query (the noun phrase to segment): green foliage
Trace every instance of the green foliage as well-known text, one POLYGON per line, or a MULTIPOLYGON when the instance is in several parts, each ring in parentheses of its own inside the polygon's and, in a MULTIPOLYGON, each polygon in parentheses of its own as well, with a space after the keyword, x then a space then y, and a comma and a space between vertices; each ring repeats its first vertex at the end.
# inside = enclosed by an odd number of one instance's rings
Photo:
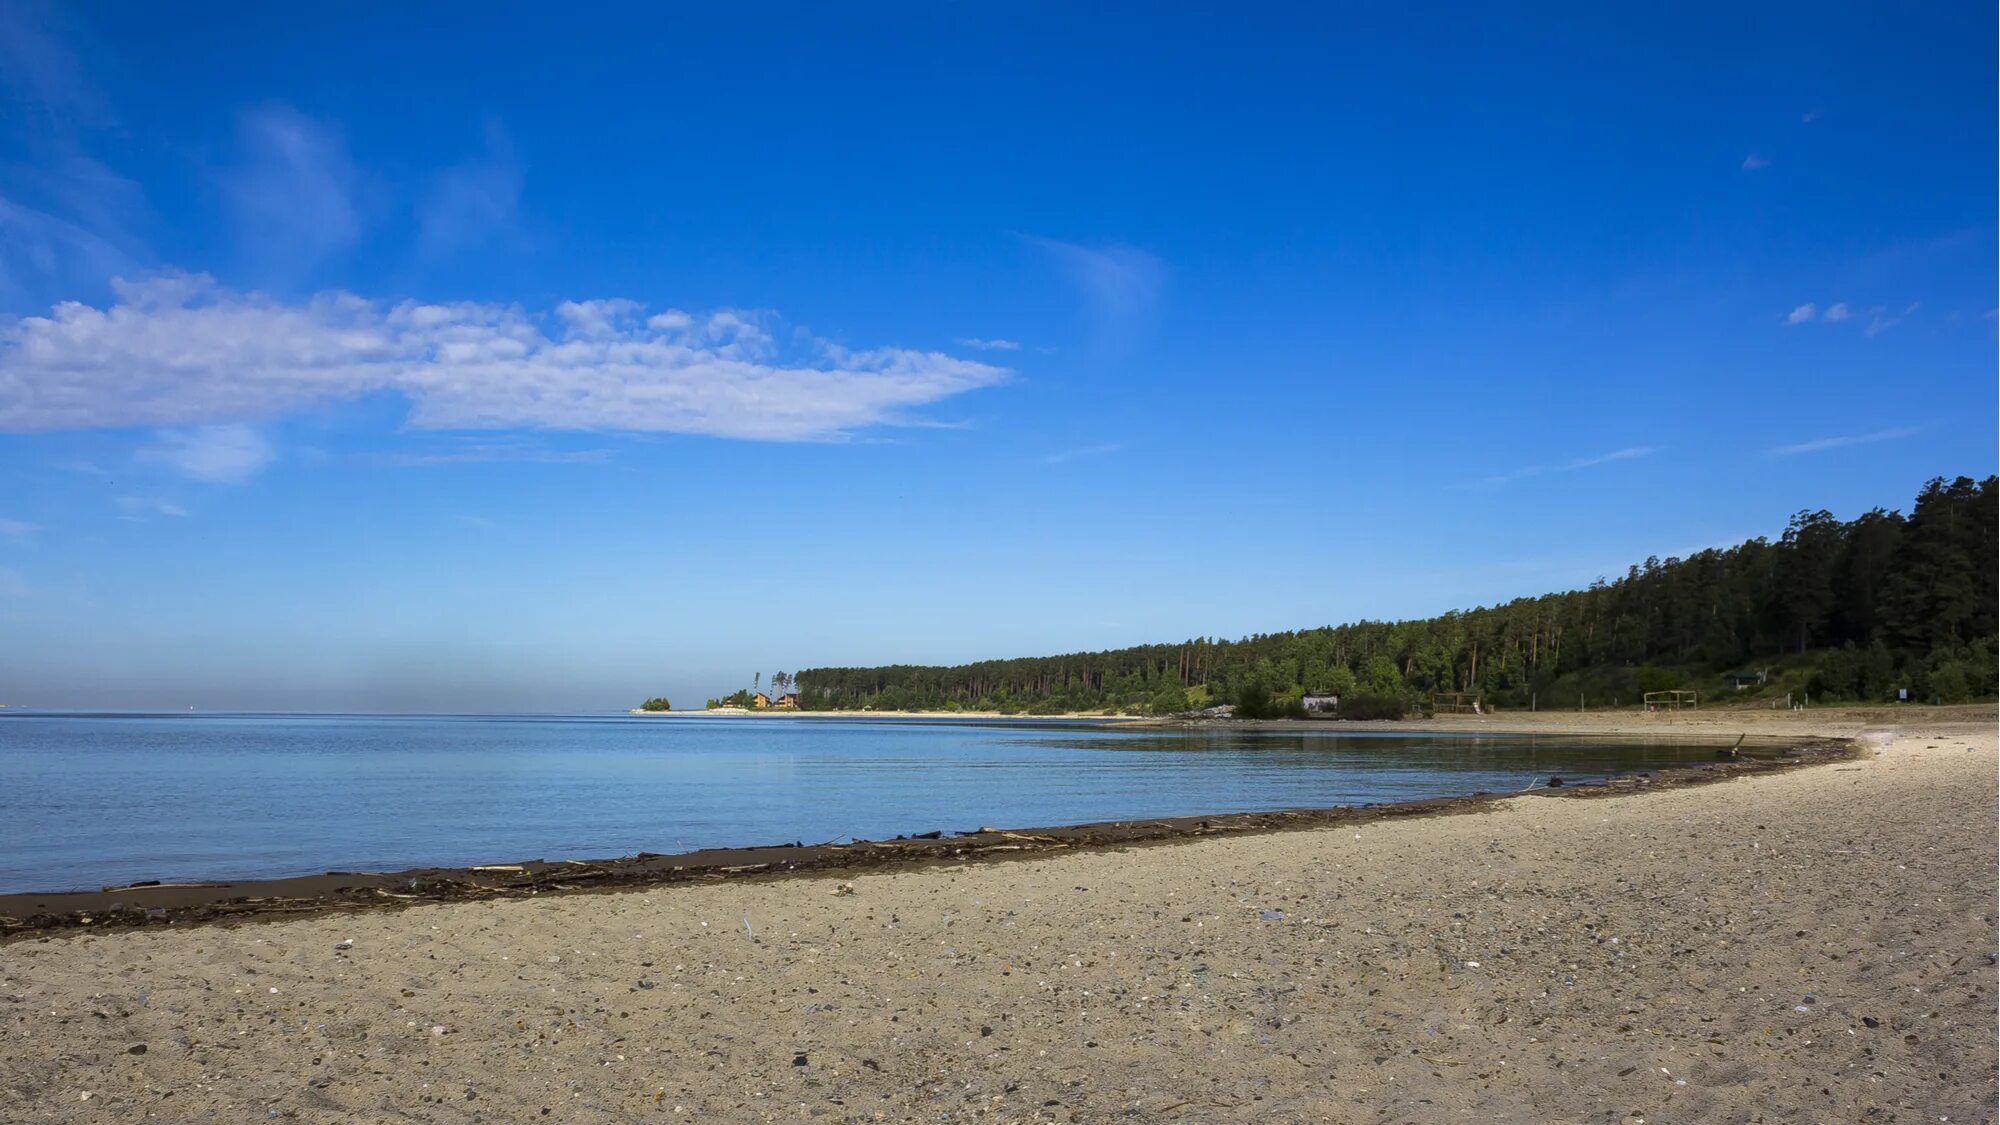
POLYGON ((1228 640, 1200 637, 1178 643, 941 667, 821 668, 785 677, 812 709, 942 709, 955 705, 1010 714, 1102 710, 1165 713, 1218 701, 1233 701, 1247 717, 1288 710, 1273 697, 1294 699, 1305 690, 1339 693, 1347 716, 1364 694, 1402 709, 1437 692, 1475 692, 1488 705, 1510 708, 1636 705, 1644 691, 1691 687, 1710 701, 1750 702, 1809 694, 1814 702, 1889 700, 1903 687, 1916 699, 1981 699, 1995 696, 1996 570, 1996 480, 1929 481, 1907 516, 1877 509, 1844 524, 1823 511, 1799 512, 1776 542, 1761 538, 1680 558, 1649 558, 1614 581, 1423 620, 1375 621, 1228 640), (1769 671, 1768 683, 1737 692, 1722 676, 1734 671, 1769 671))
POLYGON ((1636 691, 1642 695, 1649 692, 1667 691, 1686 687, 1686 676, 1672 669, 1648 666, 1636 670, 1634 675, 1636 691))
POLYGON ((672 706, 667 697, 662 696, 647 699, 641 706, 641 711, 652 712, 664 712, 671 711, 672 706))

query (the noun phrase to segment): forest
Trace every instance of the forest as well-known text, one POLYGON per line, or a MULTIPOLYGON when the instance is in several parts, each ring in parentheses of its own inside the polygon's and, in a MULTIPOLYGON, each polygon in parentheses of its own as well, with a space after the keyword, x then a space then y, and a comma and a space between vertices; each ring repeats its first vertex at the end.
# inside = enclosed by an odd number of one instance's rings
POLYGON ((1681 558, 1648 558, 1614 581, 1419 620, 1371 621, 1230 639, 1208 637, 1105 651, 985 661, 952 667, 816 668, 791 676, 804 710, 956 710, 1030 714, 1089 712, 1172 714, 1223 702, 1270 706, 1280 714, 1308 692, 1334 694, 1377 711, 1424 710, 1435 693, 1472 692, 1488 709, 1635 706, 1645 691, 1691 689, 1707 705, 1887 701, 1958 702, 1993 698, 1996 691, 1996 480, 1934 479, 1923 487, 1907 515, 1877 508, 1844 523, 1825 510, 1799 512, 1775 541, 1763 537, 1681 558))

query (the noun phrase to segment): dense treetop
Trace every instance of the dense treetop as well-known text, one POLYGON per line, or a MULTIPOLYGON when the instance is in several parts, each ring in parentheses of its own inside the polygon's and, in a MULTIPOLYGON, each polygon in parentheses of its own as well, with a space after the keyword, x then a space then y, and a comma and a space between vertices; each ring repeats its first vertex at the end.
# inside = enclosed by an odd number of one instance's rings
POLYGON ((952 667, 809 668, 793 677, 802 708, 820 709, 1170 712, 1265 694, 1281 699, 1309 692, 1388 697, 1421 707, 1434 692, 1474 692, 1490 707, 1555 707, 1636 702, 1642 691, 1686 687, 1735 699, 1887 700, 1906 689, 1913 699, 1950 702, 1994 696, 1996 688, 1996 480, 1931 480, 1907 515, 1877 508, 1844 523, 1825 511, 1800 511, 1776 542, 1762 538, 1681 558, 1649 558, 1615 581, 1421 620, 1373 621, 1224 640, 1206 637, 1109 651, 987 661, 952 667), (1739 690, 1724 676, 1763 673, 1766 682, 1739 690))

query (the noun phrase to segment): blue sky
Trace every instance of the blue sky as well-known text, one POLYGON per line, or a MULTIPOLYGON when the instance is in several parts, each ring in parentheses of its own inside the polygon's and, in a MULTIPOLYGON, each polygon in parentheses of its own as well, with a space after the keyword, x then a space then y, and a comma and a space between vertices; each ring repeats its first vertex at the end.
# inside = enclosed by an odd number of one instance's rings
POLYGON ((1903 506, 1928 476, 1995 471, 1994 13, 1989 5, 1547 6, 1530 10, 946 4, 586 7, 507 20, 464 8, 0 5, 0 702, 45 706, 452 710, 620 708, 657 691, 692 704, 774 670, 838 663, 945 662, 1418 615, 1583 584, 1637 561, 1778 532, 1796 509, 1903 506))

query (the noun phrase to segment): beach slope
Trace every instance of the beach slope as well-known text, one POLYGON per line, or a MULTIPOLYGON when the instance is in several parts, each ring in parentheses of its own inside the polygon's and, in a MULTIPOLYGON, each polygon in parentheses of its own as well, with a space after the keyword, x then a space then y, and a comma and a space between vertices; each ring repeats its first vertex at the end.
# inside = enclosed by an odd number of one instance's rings
POLYGON ((1523 796, 1480 813, 856 875, 781 879, 314 916, 297 920, 36 937, 0 946, 0 1119, 11 1121, 179 1120, 658 1121, 1993 1121, 1995 1114, 1996 741, 1989 721, 1878 732, 1857 759, 1693 788, 1577 801, 1523 796))

